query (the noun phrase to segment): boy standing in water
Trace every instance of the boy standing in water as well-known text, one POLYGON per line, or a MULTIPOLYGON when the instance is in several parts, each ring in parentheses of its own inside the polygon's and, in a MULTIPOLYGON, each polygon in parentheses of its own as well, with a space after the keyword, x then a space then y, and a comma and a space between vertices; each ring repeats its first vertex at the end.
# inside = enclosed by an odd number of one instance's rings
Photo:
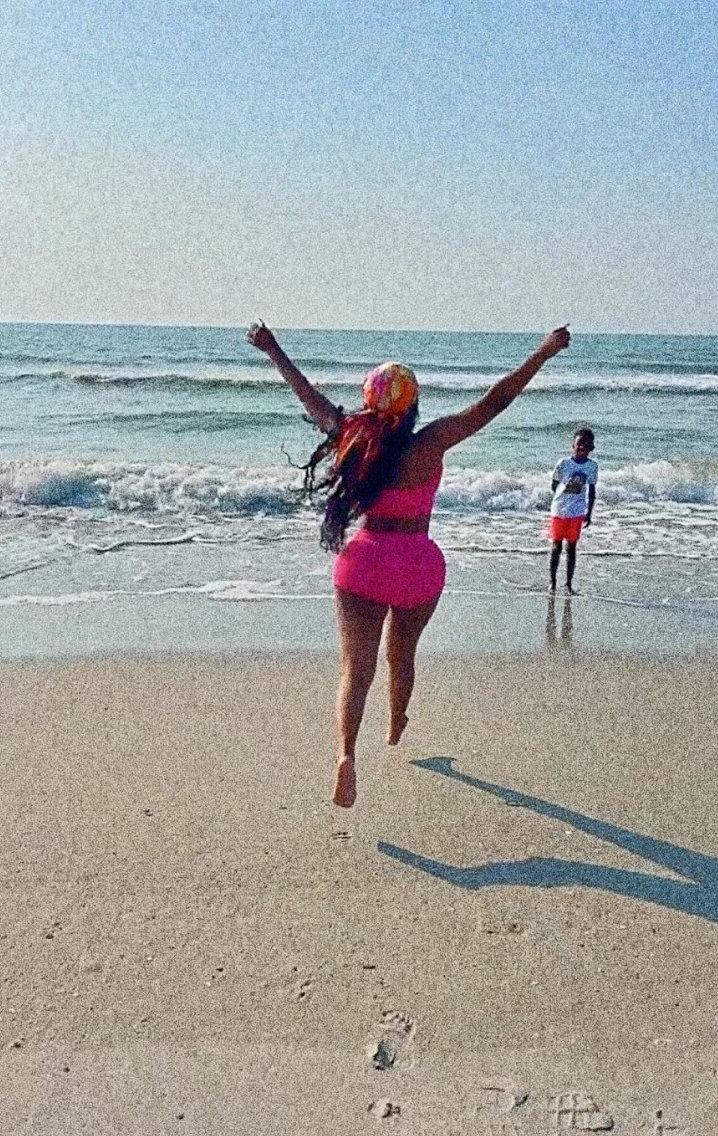
POLYGON ((566 590, 569 595, 574 595, 573 584, 577 545, 582 527, 587 527, 591 522, 598 472, 598 464, 589 457, 594 448, 594 434, 589 428, 580 428, 574 437, 571 457, 561 460, 555 468, 552 479, 553 499, 551 505, 549 536, 552 542, 550 561, 550 593, 556 593, 557 573, 564 540, 566 541, 566 590))

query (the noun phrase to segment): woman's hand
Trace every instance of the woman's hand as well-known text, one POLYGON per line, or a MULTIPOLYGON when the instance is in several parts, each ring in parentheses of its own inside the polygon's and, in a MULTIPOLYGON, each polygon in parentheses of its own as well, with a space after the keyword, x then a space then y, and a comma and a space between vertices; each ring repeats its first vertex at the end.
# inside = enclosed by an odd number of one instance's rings
POLYGON ((246 334, 246 340, 252 345, 265 353, 270 354, 277 346, 277 342, 272 332, 263 321, 260 320, 251 324, 246 334))
POLYGON ((272 332, 260 319, 251 325, 246 334, 246 341, 269 356, 271 361, 299 399, 315 423, 328 434, 334 433, 339 427, 342 417, 341 410, 332 403, 322 392, 315 388, 289 358, 277 342, 272 332))
POLYGON ((570 343, 570 335, 567 325, 554 330, 545 337, 540 346, 539 350, 547 359, 552 357, 562 350, 566 349, 570 343))
POLYGON ((523 390, 547 360, 569 346, 570 336, 567 325, 553 330, 522 365, 492 385, 484 397, 463 411, 435 420, 418 432, 416 448, 420 448, 428 469, 434 467, 441 461, 446 450, 464 440, 481 429, 506 409, 523 390))

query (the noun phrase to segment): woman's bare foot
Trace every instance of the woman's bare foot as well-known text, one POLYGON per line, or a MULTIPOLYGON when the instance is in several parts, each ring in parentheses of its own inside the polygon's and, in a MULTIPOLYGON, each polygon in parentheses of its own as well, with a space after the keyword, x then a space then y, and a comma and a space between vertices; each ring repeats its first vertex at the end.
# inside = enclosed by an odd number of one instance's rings
POLYGON ((339 807, 350 808, 354 805, 356 798, 356 780, 354 759, 350 757, 344 757, 337 762, 335 774, 335 783, 333 795, 333 803, 339 807))
POLYGON ((400 740, 408 722, 408 717, 404 713, 396 723, 392 722, 387 738, 387 743, 392 746, 397 745, 400 740))

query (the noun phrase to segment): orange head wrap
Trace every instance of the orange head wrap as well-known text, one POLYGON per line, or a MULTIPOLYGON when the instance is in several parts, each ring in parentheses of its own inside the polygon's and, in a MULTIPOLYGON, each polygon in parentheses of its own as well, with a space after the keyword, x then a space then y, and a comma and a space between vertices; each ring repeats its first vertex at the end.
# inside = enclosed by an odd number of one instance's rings
POLYGON ((396 428, 406 413, 416 403, 418 396, 418 384, 414 373, 408 368, 396 362, 387 362, 375 368, 367 374, 363 386, 364 410, 347 416, 343 420, 336 443, 335 467, 340 467, 352 450, 358 454, 358 463, 353 472, 353 480, 361 481, 379 455, 385 438, 396 428))
POLYGON ((372 410, 381 418, 393 420, 394 426, 418 399, 418 384, 414 373, 407 367, 395 362, 386 362, 370 371, 364 380, 363 389, 364 404, 367 409, 372 410))

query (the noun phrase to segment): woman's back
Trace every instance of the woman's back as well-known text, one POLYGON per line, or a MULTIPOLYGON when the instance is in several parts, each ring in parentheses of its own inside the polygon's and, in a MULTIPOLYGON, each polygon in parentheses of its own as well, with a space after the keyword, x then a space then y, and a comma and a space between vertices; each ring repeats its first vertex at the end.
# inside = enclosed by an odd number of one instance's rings
POLYGON ((435 497, 442 475, 442 466, 438 465, 427 475, 421 468, 405 470, 403 461, 398 475, 392 485, 384 488, 374 502, 366 511, 368 517, 389 517, 409 518, 427 517, 431 514, 435 497))

